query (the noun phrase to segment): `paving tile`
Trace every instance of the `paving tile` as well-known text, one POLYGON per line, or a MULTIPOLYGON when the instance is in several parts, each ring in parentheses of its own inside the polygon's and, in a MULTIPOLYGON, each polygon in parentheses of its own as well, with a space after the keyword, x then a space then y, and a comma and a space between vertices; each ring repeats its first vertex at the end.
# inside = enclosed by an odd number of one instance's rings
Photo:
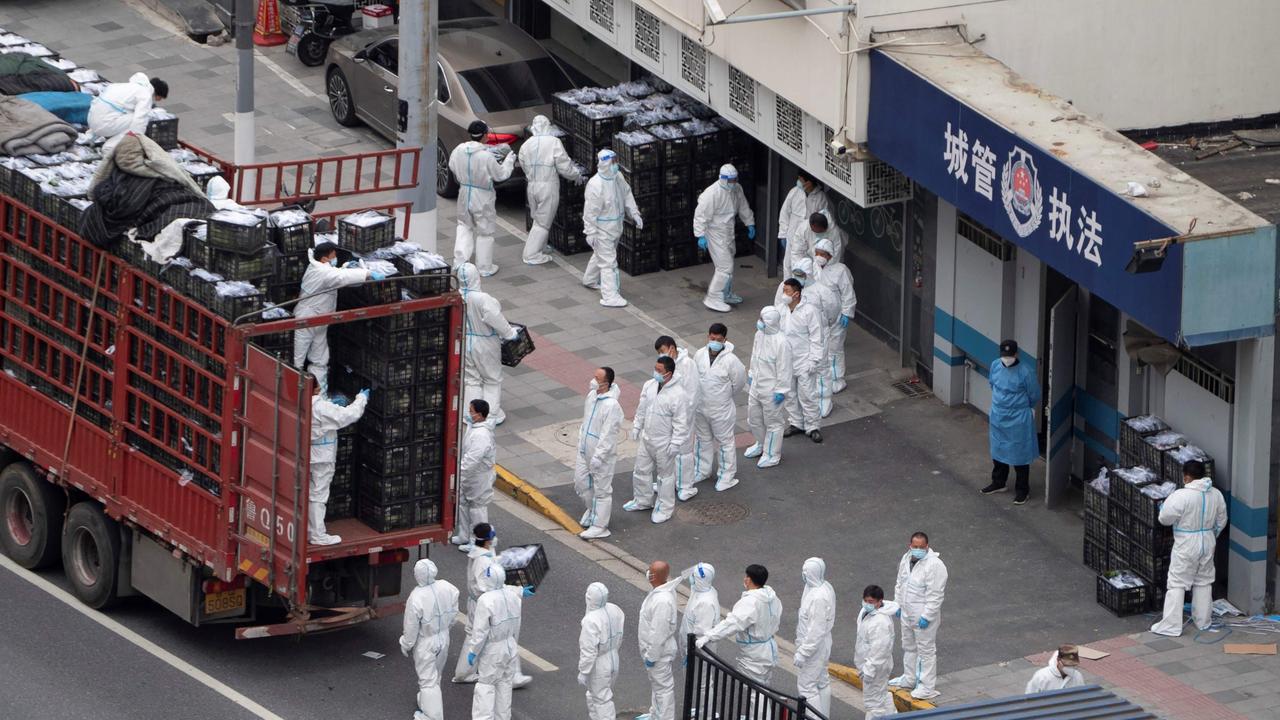
POLYGON ((1160 638, 1144 643, 1147 647, 1153 650, 1158 651, 1175 650, 1184 646, 1175 640, 1164 638, 1160 638))
POLYGON ((1250 699, 1238 690, 1232 689, 1209 694, 1208 697, 1219 703, 1226 704, 1250 699))
POLYGON ((96 30, 100 32, 108 32, 123 29, 123 26, 113 21, 103 22, 92 26, 96 30))
POLYGON ((551 299, 548 304, 557 309, 564 309, 581 306, 580 305, 579 301, 575 299, 566 297, 551 299))

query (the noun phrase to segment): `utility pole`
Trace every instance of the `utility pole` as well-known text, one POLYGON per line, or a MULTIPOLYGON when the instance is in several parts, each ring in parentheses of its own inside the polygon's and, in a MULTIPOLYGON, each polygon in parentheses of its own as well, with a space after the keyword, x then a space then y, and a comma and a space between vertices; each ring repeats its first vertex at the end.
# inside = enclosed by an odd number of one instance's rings
POLYGON ((236 94, 234 121, 234 143, 233 158, 237 165, 252 164, 255 160, 255 134, 253 52, 254 0, 235 0, 234 11, 234 35, 237 59, 236 94))
MULTIPOLYGON (((400 4, 399 29, 399 83, 398 87, 399 109, 398 148, 417 147, 422 149, 417 167, 418 179, 416 186, 399 191, 398 200, 411 203, 409 240, 432 253, 437 251, 437 227, 435 187, 437 156, 437 58, 438 0, 409 0, 400 4)), ((405 168, 406 177, 413 170, 405 168)))

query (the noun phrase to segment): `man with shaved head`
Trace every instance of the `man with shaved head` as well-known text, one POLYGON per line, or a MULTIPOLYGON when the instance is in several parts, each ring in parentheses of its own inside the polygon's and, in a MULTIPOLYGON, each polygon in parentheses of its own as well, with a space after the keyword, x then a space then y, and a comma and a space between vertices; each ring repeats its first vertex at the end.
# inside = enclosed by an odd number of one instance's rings
POLYGON ((639 716, 638 720, 675 720, 674 663, 677 651, 677 607, 676 588, 681 578, 669 580, 670 566, 665 561, 654 561, 650 565, 646 575, 651 588, 640 609, 638 632, 639 648, 651 685, 651 705, 647 714, 639 716))

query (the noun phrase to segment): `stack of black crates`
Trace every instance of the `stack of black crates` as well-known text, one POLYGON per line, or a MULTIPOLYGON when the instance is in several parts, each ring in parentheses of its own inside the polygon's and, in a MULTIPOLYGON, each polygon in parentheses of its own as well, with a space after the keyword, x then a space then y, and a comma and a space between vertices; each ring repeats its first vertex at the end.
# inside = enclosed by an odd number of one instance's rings
POLYGON ((1108 492, 1104 494, 1090 483, 1085 484, 1084 563, 1098 574, 1098 600, 1119 615, 1162 610, 1166 592, 1170 555, 1174 539, 1172 528, 1158 523, 1160 500, 1143 493, 1142 488, 1167 481, 1181 487, 1183 460, 1193 458, 1203 460, 1212 477, 1213 460, 1199 449, 1185 444, 1185 438, 1171 431, 1167 423, 1154 415, 1126 418, 1120 424, 1120 468, 1109 472, 1108 492), (1147 587, 1118 590, 1106 583, 1105 574, 1126 571, 1146 581, 1147 587), (1140 594, 1143 602, 1134 600, 1140 594))

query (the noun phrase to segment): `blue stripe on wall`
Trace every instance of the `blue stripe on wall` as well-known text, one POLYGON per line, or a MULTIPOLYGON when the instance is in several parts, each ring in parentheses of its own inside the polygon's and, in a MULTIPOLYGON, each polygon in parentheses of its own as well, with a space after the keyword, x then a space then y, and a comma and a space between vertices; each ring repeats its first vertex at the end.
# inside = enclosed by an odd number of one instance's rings
MULTIPOLYGON (((977 330, 956 318, 940 308, 935 307, 935 334, 951 343, 982 369, 999 356, 999 341, 988 338, 977 330)), ((1024 350, 1019 349, 1019 360, 1030 367, 1033 373, 1037 371, 1037 360, 1024 350)))
POLYGON ((1089 424, 1113 440, 1118 438, 1119 424, 1122 416, 1117 409, 1096 398, 1077 386, 1076 391, 1076 412, 1089 424))
POLYGON ((1095 452, 1103 457, 1113 465, 1118 462, 1118 455, 1115 450, 1104 445, 1089 435, 1082 428, 1074 428, 1074 436, 1079 439, 1091 449, 1095 452))
POLYGON ((1260 550, 1252 551, 1245 548, 1236 541, 1233 540, 1229 541, 1229 549, 1250 562, 1262 562, 1266 560, 1268 556, 1266 550, 1260 550))
POLYGON ((1049 452, 1048 457, 1051 459, 1057 455, 1070 441, 1073 437, 1073 433, 1063 433, 1053 444, 1049 452))
POLYGON ((966 358, 963 354, 954 356, 950 355, 941 349, 935 346, 933 349, 933 356, 945 364, 951 366, 958 366, 963 364, 966 358))
POLYGON ((1240 501, 1228 493, 1224 491, 1227 500, 1229 524, 1251 538, 1267 538, 1268 524, 1268 508, 1253 508, 1240 501))
POLYGON ((1055 435, 1064 422, 1071 420, 1074 414, 1075 396, 1079 391, 1078 387, 1073 386, 1072 392, 1062 398, 1050 408, 1050 434, 1055 435))

